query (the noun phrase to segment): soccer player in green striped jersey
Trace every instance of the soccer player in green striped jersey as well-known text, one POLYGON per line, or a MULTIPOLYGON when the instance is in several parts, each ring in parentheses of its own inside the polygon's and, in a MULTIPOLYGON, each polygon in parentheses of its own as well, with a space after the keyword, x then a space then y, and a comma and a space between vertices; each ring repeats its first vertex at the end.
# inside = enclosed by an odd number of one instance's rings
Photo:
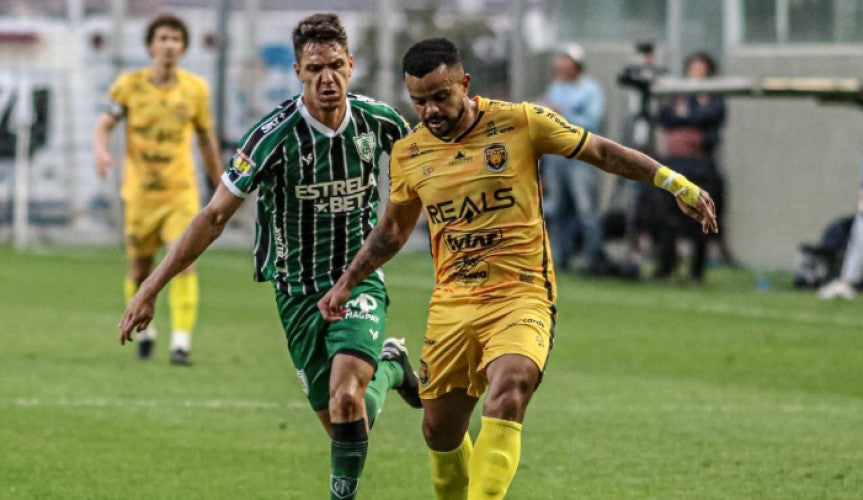
POLYGON ((219 235, 246 196, 257 190, 257 218, 254 254, 256 281, 271 281, 293 363, 309 401, 331 438, 331 498, 354 498, 368 447, 368 432, 382 406, 387 390, 393 387, 410 405, 419 409, 418 380, 407 362, 407 353, 402 341, 384 338, 387 297, 381 270, 355 287, 348 303, 347 321, 326 323, 315 305, 345 271, 377 221, 379 160, 409 129, 407 122, 389 106, 365 97, 347 94, 354 59, 349 55, 345 31, 335 14, 315 14, 301 21, 293 32, 296 74, 303 84, 303 93, 281 104, 249 130, 242 140, 214 196, 130 302, 121 323, 121 343, 131 339, 132 331, 146 328, 152 318, 156 296, 170 278, 193 262, 219 235))

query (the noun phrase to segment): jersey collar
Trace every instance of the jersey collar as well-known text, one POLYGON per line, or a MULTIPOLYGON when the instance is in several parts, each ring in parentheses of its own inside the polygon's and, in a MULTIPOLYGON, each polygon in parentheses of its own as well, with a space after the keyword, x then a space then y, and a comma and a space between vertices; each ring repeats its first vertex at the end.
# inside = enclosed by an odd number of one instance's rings
POLYGON ((300 95, 298 106, 300 113, 306 121, 311 126, 320 133, 331 139, 336 136, 342 134, 347 127, 350 120, 351 110, 350 100, 346 100, 346 111, 342 122, 336 131, 321 123, 312 116, 304 104, 302 95, 300 95))

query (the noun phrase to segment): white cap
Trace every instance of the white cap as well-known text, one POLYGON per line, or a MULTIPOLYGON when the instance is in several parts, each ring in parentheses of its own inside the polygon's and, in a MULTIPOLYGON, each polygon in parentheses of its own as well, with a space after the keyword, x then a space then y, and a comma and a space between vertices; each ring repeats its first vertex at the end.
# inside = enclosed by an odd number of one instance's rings
POLYGON ((570 58, 579 64, 583 64, 585 56, 585 52, 583 47, 577 43, 573 43, 569 42, 561 45, 559 52, 560 53, 570 58))

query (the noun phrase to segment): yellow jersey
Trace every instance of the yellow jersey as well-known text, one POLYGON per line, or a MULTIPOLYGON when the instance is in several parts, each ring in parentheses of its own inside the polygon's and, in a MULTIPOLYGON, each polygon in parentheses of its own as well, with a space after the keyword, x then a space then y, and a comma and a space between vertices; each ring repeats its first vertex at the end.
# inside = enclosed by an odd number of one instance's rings
POLYGON ((537 297, 553 306, 557 294, 549 242, 542 214, 542 190, 537 160, 544 154, 554 154, 576 159, 585 148, 592 134, 569 123, 558 114, 546 108, 529 103, 519 104, 476 97, 477 115, 472 125, 455 139, 448 141, 435 137, 421 124, 410 134, 396 143, 391 154, 391 203, 402 203, 420 199, 429 224, 431 249, 435 270, 435 288, 431 300, 455 299, 480 302, 492 298, 517 299, 526 296, 537 297))
POLYGON ((176 83, 167 87, 159 87, 150 82, 151 68, 143 68, 121 74, 112 85, 109 91, 112 107, 109 112, 117 118, 126 118, 126 147, 124 175, 121 191, 122 198, 127 202, 144 198, 150 200, 168 199, 186 194, 196 196, 198 192, 192 150, 193 131, 206 132, 212 128, 212 119, 209 107, 209 90, 205 80, 184 70, 178 70, 176 83))

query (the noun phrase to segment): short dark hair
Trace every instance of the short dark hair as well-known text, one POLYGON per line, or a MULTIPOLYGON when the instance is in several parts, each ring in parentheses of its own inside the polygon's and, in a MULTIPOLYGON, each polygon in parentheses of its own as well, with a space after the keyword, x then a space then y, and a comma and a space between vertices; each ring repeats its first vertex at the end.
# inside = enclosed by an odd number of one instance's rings
POLYGON ((338 15, 331 13, 318 13, 305 18, 300 21, 295 28, 292 35, 292 41, 296 59, 299 60, 302 50, 307 43, 320 43, 335 42, 343 46, 346 52, 348 52, 348 44, 346 32, 340 21, 338 15))
POLYGON ((443 38, 431 38, 419 42, 410 47, 404 56, 402 64, 402 68, 403 72, 415 77, 420 78, 437 68, 442 64, 449 67, 462 63, 460 54, 455 45, 447 39, 443 38))
POLYGON ((189 38, 188 28, 184 22, 179 18, 171 14, 160 14, 153 18, 149 23, 146 29, 145 41, 148 48, 153 41, 156 30, 161 27, 167 27, 181 32, 182 36, 184 50, 188 48, 189 38))
POLYGON ((689 66, 696 60, 701 60, 707 67, 707 76, 715 76, 718 72, 719 69, 716 61, 707 51, 700 51, 689 54, 685 59, 684 64, 684 71, 688 71, 689 66))

